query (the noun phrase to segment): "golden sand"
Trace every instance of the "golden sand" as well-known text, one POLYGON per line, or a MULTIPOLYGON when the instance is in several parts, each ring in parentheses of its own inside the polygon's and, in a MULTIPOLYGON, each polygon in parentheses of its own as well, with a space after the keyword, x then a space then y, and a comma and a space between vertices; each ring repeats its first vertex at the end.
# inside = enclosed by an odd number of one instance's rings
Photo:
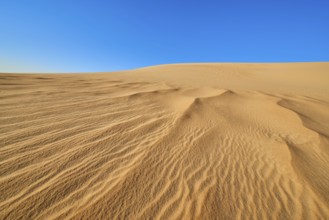
POLYGON ((182 64, 157 66, 122 72, 86 74, 0 74, 0 219, 206 219, 329 219, 329 63, 292 63, 288 64, 182 64))

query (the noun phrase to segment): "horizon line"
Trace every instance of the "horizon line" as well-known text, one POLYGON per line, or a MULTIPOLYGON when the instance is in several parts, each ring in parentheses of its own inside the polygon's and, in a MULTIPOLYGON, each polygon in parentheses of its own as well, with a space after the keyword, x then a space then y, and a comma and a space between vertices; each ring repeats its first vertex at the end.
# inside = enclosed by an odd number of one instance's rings
POLYGON ((240 62, 236 61, 228 62, 187 62, 167 63, 155 64, 153 65, 138 67, 130 69, 113 70, 107 71, 84 71, 78 72, 80 71, 67 71, 69 72, 63 71, 56 72, 52 71, 46 71, 26 72, 17 72, 11 71, 1 72, 0 70, 0 74, 78 74, 99 73, 105 73, 118 72, 131 71, 145 68, 161 66, 172 65, 180 65, 207 64, 291 64, 312 63, 329 63, 329 59, 328 61, 293 61, 263 62, 240 62))

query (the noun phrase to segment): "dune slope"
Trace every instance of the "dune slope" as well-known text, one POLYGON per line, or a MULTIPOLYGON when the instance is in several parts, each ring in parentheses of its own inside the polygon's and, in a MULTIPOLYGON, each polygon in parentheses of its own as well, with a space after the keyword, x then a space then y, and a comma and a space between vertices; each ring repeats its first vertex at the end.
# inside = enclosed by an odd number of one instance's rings
POLYGON ((85 74, 0 74, 0 219, 329 219, 329 63, 292 63, 288 64, 182 64, 157 66, 122 72, 85 74))

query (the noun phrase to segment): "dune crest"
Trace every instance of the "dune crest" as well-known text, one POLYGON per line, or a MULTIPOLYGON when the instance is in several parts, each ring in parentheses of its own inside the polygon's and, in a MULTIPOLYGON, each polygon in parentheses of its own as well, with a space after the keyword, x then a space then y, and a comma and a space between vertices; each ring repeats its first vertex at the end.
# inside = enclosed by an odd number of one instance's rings
POLYGON ((78 74, 0 74, 0 219, 329 219, 329 63, 293 63, 289 64, 185 64, 165 65, 112 73, 78 74))

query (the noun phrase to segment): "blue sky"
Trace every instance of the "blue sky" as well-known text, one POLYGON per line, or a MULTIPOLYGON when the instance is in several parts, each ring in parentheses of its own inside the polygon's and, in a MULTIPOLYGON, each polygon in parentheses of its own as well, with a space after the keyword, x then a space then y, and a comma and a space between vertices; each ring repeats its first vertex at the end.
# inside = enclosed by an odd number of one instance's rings
POLYGON ((193 1, 181 0, 106 0, 31 0, 27 1, 9 0, 0 0, 0 72, 71 72, 110 71, 135 68, 152 65, 170 63, 203 62, 291 62, 314 61, 329 61, 329 0, 266 0, 248 1, 228 0, 224 1, 206 0, 193 1))

